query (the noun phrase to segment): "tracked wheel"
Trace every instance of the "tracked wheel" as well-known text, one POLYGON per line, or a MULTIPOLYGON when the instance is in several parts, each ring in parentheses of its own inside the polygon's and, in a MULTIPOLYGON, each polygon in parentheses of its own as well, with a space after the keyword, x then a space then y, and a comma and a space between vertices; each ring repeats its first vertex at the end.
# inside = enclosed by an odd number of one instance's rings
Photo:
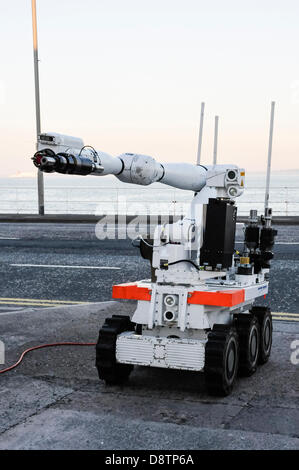
POLYGON ((239 363, 239 371, 240 375, 247 376, 251 376, 257 369, 259 357, 260 345, 260 328, 259 323, 257 317, 253 314, 238 314, 234 316, 234 320, 237 330, 239 338, 239 350, 240 354, 239 363))
POLYGON ((258 361, 260 365, 267 363, 269 359, 271 353, 272 345, 272 338, 273 328, 271 311, 269 307, 257 306, 251 307, 251 311, 257 318, 259 323, 260 329, 260 342, 259 357, 258 361))
POLYGON ((116 363, 116 341, 118 335, 126 331, 133 331, 135 328, 135 324, 131 322, 129 316, 113 315, 112 317, 106 319, 104 325, 100 328, 98 340, 96 347, 96 365, 98 372, 99 378, 105 381, 106 383, 111 385, 124 383, 128 378, 133 369, 132 365, 122 364, 116 363))
POLYGON ((236 329, 232 326, 215 324, 212 331, 208 334, 208 339, 205 350, 205 368, 204 372, 206 384, 209 393, 213 395, 226 396, 230 394, 233 388, 237 376, 239 360, 239 350, 238 335, 236 329))

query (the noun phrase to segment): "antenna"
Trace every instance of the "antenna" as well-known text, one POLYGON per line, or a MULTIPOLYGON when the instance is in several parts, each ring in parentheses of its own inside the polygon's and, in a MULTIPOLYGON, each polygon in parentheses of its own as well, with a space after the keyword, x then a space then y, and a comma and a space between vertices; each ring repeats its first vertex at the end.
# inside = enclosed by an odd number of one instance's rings
POLYGON ((217 164, 217 160, 218 142, 218 130, 219 120, 219 116, 215 116, 215 122, 214 137, 214 141, 213 158, 213 165, 215 165, 217 164))
POLYGON ((267 174, 266 180, 265 201, 265 213, 268 208, 269 204, 269 200, 270 180, 271 169, 272 149, 273 139, 274 119, 275 107, 275 103, 276 102, 272 101, 271 106, 270 127, 269 140, 268 153, 267 174))
POLYGON ((197 161, 197 165, 200 165, 201 159, 202 138, 203 136, 203 128, 204 114, 205 104, 203 101, 201 104, 201 113, 200 118, 199 135, 198 142, 197 161))

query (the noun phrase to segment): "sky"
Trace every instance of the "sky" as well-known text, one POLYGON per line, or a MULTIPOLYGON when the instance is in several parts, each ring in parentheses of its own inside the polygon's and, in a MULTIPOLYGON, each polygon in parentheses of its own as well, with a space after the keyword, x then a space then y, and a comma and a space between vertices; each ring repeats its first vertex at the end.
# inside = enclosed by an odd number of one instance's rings
MULTIPOLYGON (((202 163, 212 163, 213 148, 214 116, 219 115, 218 163, 234 163, 251 171, 264 171, 266 166, 271 100, 276 102, 275 126, 273 148, 273 170, 299 169, 299 0, 237 0, 125 0, 37 0, 42 132, 53 131, 82 137, 86 143, 113 155, 130 152, 150 155, 162 162, 196 162, 200 106, 203 100, 206 104, 202 156, 202 163)), ((0 104, 1 108, 0 125, 0 177, 33 172, 31 158, 35 150, 35 116, 31 8, 31 0, 0 0, 0 104)))

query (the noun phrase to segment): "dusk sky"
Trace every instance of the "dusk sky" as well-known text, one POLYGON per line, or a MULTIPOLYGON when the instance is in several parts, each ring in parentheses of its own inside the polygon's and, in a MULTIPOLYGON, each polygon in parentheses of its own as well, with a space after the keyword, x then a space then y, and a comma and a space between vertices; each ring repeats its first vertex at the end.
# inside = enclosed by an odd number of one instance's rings
MULTIPOLYGON (((49 130, 82 137, 86 143, 114 155, 127 152, 148 154, 160 161, 196 161, 197 143, 201 100, 206 102, 202 162, 208 164, 212 162, 214 115, 219 114, 219 163, 235 163, 249 170, 265 170, 266 164, 271 100, 276 101, 275 130, 273 148, 273 169, 299 169, 299 0, 253 0, 249 1, 217 0, 37 0, 39 44, 42 131, 49 130)), ((35 120, 31 10, 31 0, 0 1, 1 23, 0 34, 1 50, 0 96, 1 176, 34 171, 30 160, 35 148, 35 120)))

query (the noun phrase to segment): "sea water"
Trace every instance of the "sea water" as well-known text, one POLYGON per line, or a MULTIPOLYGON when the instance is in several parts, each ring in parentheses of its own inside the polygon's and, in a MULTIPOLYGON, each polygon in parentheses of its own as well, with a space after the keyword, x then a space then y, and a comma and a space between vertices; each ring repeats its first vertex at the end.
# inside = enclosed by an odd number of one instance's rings
MULTIPOLYGON (((140 213, 159 214, 184 214, 193 196, 193 192, 180 190, 158 183, 148 186, 129 185, 121 182, 114 177, 76 176, 69 176, 53 174, 54 175, 45 175, 45 212, 49 214, 96 214, 94 215, 123 213, 132 214, 140 213)), ((1 178, 0 183, 0 213, 37 213, 37 183, 36 178, 1 178)), ((274 172, 271 175, 270 198, 270 205, 273 209, 274 215, 299 215, 299 170, 274 172)), ((247 173, 244 195, 236 199, 239 215, 245 215, 253 208, 263 212, 266 175, 262 173, 247 173)))

